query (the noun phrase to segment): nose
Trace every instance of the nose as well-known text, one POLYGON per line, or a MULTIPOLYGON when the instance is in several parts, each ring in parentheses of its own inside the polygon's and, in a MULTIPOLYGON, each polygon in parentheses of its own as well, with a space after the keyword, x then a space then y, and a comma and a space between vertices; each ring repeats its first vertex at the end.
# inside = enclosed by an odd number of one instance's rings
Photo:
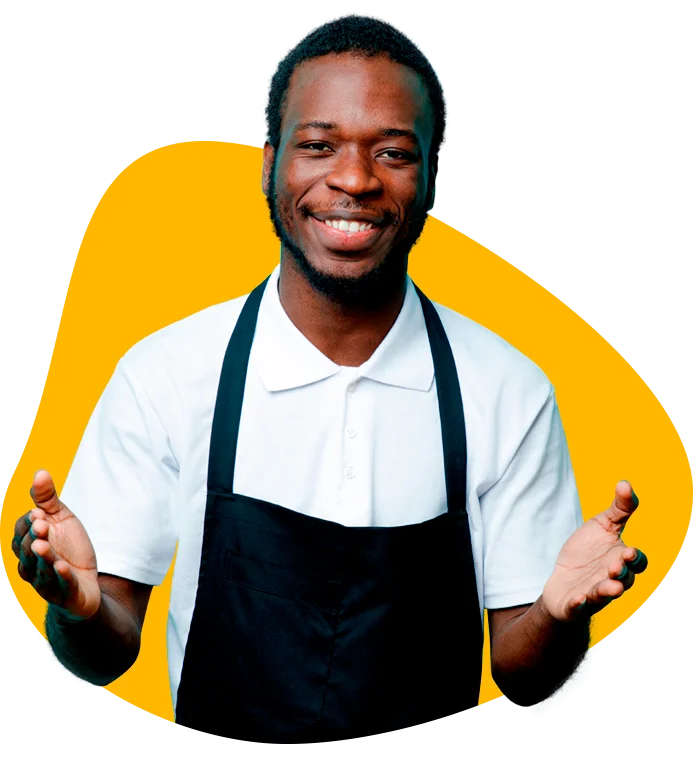
POLYGON ((359 197, 378 193, 383 189, 381 180, 376 176, 371 158, 358 151, 340 152, 336 156, 331 170, 326 177, 326 184, 332 189, 342 191, 350 196, 359 197))

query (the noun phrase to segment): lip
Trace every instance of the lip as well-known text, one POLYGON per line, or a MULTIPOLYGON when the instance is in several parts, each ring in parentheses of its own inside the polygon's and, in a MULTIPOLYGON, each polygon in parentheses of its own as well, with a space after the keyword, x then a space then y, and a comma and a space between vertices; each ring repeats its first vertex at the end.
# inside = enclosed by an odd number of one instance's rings
POLYGON ((369 211, 353 211, 339 209, 337 210, 330 210, 325 212, 317 211, 310 214, 317 220, 324 221, 334 219, 342 219, 350 221, 369 222, 376 226, 382 226, 385 220, 385 216, 376 214, 369 211))
MULTIPOLYGON (((363 231, 351 232, 338 230, 328 225, 322 220, 312 216, 308 219, 316 231, 321 243, 329 249, 349 252, 365 250, 374 244, 383 232, 383 228, 375 227, 363 231)), ((349 218, 340 216, 345 219, 361 220, 365 222, 373 222, 364 217, 358 217, 349 218)), ((327 214, 327 219, 341 217, 334 212, 332 215, 327 214)))

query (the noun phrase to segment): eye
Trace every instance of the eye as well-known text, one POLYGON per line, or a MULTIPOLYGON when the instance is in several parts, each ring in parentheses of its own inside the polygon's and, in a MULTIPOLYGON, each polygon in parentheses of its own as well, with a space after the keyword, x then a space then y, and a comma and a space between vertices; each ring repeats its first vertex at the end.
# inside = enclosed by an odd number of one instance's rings
POLYGON ((326 143, 318 141, 307 143, 302 145, 301 148, 308 149, 313 152, 320 153, 326 153, 332 150, 326 143))
POLYGON ((388 149, 380 153, 378 157, 383 157, 392 161, 401 161, 410 162, 416 159, 414 155, 407 151, 395 149, 388 149))

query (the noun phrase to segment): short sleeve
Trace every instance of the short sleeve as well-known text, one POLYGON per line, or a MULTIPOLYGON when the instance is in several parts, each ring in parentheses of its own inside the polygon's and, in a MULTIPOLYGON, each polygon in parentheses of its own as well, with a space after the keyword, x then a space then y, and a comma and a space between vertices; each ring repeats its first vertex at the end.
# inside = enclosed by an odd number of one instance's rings
POLYGON ((569 536, 583 521, 566 439, 552 387, 547 398, 518 444, 502 475, 480 498, 484 536, 484 606, 489 609, 506 608, 533 602, 541 595, 544 585, 552 572, 560 549, 569 536))
POLYGON ((82 522, 95 548, 99 571, 146 584, 159 585, 169 569, 177 541, 174 498, 178 477, 178 467, 167 432, 151 401, 121 359, 89 421, 60 497, 82 522))

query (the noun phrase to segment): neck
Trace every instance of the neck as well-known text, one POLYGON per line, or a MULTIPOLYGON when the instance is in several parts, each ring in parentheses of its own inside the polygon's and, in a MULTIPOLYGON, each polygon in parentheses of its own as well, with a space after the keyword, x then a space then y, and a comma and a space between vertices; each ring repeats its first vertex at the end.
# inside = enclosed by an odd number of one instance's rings
POLYGON ((312 286, 296 264, 292 256, 282 248, 278 290, 281 304, 291 321, 308 340, 333 362, 343 366, 358 367, 368 360, 383 340, 399 315, 405 297, 406 281, 404 277, 392 286, 387 286, 384 297, 369 305, 345 304, 332 299, 312 286))

